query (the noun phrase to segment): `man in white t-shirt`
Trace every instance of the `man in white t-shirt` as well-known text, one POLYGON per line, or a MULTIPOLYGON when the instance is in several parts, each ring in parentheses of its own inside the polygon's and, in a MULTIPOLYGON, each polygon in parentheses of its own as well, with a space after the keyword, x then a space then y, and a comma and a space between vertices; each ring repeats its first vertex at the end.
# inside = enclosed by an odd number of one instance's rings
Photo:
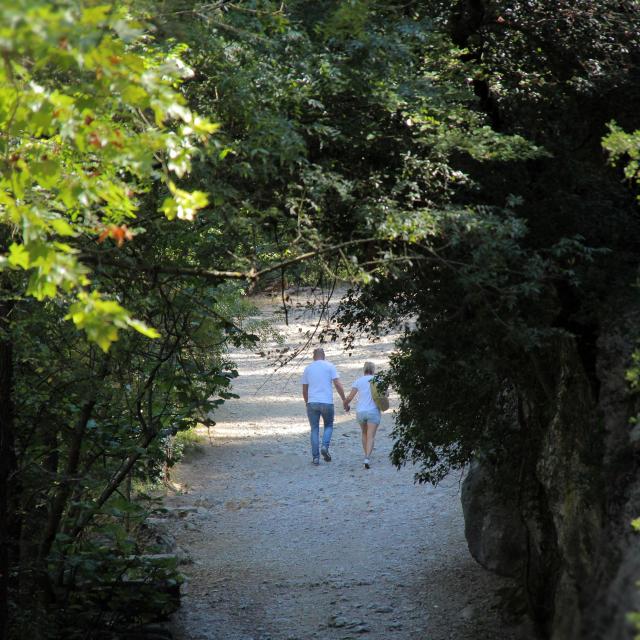
POLYGON ((316 348, 313 353, 313 362, 305 368, 302 378, 302 392, 311 429, 311 439, 312 459, 314 466, 319 464, 320 452, 326 462, 332 461, 329 451, 335 414, 332 383, 345 405, 345 393, 335 366, 325 359, 325 354, 323 348, 316 348), (322 446, 320 449, 319 434, 320 416, 323 420, 323 431, 322 446))

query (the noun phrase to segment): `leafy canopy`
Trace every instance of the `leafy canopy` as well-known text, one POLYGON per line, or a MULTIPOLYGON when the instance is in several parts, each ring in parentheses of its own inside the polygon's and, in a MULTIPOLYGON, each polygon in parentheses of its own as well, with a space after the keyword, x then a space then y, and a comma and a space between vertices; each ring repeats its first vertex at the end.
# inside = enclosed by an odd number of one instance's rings
POLYGON ((21 0, 0 5, 0 41, 3 47, 0 74, 0 215, 4 253, 0 257, 0 268, 28 271, 27 294, 41 300, 69 294, 75 298, 67 316, 106 352, 121 327, 131 327, 153 338, 157 332, 131 317, 117 300, 107 300, 91 282, 91 271, 73 242, 79 238, 113 239, 119 245, 145 230, 128 226, 134 224, 141 197, 155 182, 165 185, 167 194, 160 208, 167 217, 191 220, 199 209, 207 206, 207 196, 201 192, 189 192, 177 187, 174 180, 183 177, 190 169, 196 146, 218 127, 192 112, 177 88, 193 72, 181 62, 178 47, 167 55, 155 50, 142 25, 131 17, 126 5, 37 0, 21 0))

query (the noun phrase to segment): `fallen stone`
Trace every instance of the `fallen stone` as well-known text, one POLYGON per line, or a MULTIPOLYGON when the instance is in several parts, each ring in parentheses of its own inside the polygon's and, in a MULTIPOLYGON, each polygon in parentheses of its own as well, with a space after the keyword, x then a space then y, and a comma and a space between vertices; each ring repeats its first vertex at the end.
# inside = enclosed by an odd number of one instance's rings
POLYGON ((465 620, 469 620, 474 617, 475 613, 475 609, 473 605, 468 605, 460 611, 459 616, 465 620))
POLYGON ((341 628, 347 626, 348 622, 343 617, 332 615, 329 619, 327 625, 331 628, 341 628))
POLYGON ((481 566, 500 575, 514 577, 519 576, 522 569, 523 558, 527 557, 526 531, 520 516, 519 494, 512 488, 517 485, 508 478, 498 481, 497 469, 487 460, 473 460, 462 484, 461 499, 465 524, 465 533, 470 553, 481 566))
POLYGON ((175 560, 177 564, 181 565, 188 564, 192 564, 192 559, 184 550, 177 548, 175 552, 167 553, 145 554, 134 556, 130 556, 131 559, 136 558, 140 559, 142 561, 147 561, 151 562, 156 561, 160 562, 172 560, 175 560))
POLYGON ((183 565, 189 565, 193 564, 193 560, 191 556, 187 551, 180 547, 176 547, 174 554, 178 560, 178 564, 183 565))
POLYGON ((379 606, 374 610, 378 613, 390 613, 394 611, 393 607, 386 605, 384 606, 379 606))
POLYGON ((359 619, 354 619, 356 620, 349 621, 346 626, 349 628, 354 629, 362 627, 367 626, 365 622, 364 621, 359 619))
POLYGON ((198 512, 199 507, 190 507, 186 506, 184 507, 177 507, 173 508, 169 507, 165 508, 164 517, 169 518, 186 518, 188 515, 193 514, 198 512))

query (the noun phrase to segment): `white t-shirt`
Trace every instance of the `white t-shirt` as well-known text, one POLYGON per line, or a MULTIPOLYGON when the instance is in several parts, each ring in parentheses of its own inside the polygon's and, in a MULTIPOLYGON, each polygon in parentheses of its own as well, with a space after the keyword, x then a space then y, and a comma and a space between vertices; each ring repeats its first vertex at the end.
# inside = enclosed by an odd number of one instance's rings
POLYGON ((333 404, 333 394, 332 381, 339 378, 336 368, 331 362, 324 360, 316 360, 305 368, 302 378, 302 384, 308 384, 308 402, 315 402, 333 404))
POLYGON ((370 385, 369 381, 375 376, 367 374, 360 377, 352 383, 352 388, 353 388, 358 390, 356 411, 358 412, 362 411, 377 410, 377 406, 373 400, 371 393, 370 385))

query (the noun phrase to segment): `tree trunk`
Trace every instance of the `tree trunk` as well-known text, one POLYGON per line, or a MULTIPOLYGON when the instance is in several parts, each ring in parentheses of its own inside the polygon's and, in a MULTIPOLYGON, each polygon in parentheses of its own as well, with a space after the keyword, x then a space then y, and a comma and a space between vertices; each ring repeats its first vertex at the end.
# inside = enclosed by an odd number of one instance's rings
POLYGON ((15 480, 16 463, 14 439, 13 374, 13 347, 9 329, 9 318, 14 302, 7 300, 0 300, 0 637, 4 638, 8 637, 8 605, 11 567, 16 565, 17 538, 16 533, 17 524, 15 513, 12 508, 14 501, 12 494, 15 480))

